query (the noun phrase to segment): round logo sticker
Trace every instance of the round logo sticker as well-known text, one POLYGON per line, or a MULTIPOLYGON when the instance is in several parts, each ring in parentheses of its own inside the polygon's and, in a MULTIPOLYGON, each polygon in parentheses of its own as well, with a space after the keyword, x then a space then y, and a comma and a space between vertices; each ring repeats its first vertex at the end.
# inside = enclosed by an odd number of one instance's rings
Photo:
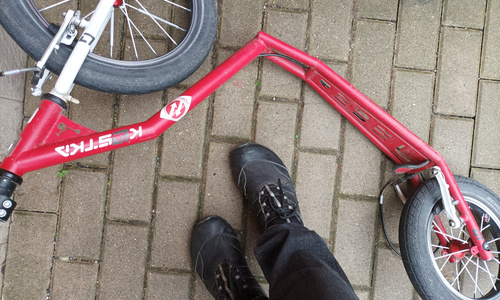
POLYGON ((160 117, 164 119, 175 121, 175 122, 181 119, 189 110, 191 102, 192 97, 190 96, 182 95, 177 98, 166 106, 161 110, 160 117))

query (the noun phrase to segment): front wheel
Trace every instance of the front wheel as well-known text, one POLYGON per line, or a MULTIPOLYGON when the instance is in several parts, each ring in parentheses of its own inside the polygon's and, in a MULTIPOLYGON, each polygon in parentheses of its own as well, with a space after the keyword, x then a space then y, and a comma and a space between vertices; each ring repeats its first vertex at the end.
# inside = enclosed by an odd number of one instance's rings
MULTIPOLYGON (((75 81, 78 84, 92 89, 119 94, 142 94, 161 90, 178 83, 187 77, 199 67, 208 55, 215 37, 217 25, 217 13, 216 0, 121 0, 115 7, 111 14, 111 19, 94 50, 86 59, 75 81)), ((82 18, 89 20, 98 1, 91 0, 0 0, 0 23, 18 45, 34 59, 39 61, 64 18, 62 14, 68 10, 80 10, 82 18)), ((74 46, 75 41, 72 46, 61 45, 56 54, 52 54, 45 66, 58 75, 61 71, 74 46)))
POLYGON ((470 235, 463 224, 459 229, 453 229, 449 226, 439 227, 437 223, 441 220, 445 223, 446 218, 441 199, 439 185, 436 179, 429 180, 420 186, 413 197, 406 204, 401 217, 400 226, 400 246, 404 265, 411 282, 423 300, 432 299, 500 299, 500 198, 487 188, 472 179, 456 176, 457 183, 474 217, 494 256, 493 260, 485 261, 470 253, 470 235), (442 245, 437 238, 438 233, 447 241, 448 245, 442 245))

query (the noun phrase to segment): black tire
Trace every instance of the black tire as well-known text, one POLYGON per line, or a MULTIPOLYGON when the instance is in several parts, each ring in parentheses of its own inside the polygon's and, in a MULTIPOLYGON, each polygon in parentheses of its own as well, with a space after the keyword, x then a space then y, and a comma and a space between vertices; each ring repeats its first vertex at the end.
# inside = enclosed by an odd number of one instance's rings
MULTIPOLYGON (((451 263, 450 255, 443 255, 443 249, 432 230, 433 217, 438 213, 445 224, 444 214, 439 186, 436 179, 431 179, 421 185, 414 195, 406 204, 401 217, 400 226, 400 246, 404 265, 408 275, 417 292, 423 300, 432 299, 500 299, 500 264, 498 252, 494 252, 495 260, 485 262, 480 259, 467 254, 460 260, 451 263), (472 277, 477 282, 482 294, 473 287, 472 277), (488 270, 493 275, 489 276, 484 270, 488 270), (477 262, 481 267, 474 267, 477 262), (469 267, 473 267, 472 272, 469 267), (477 278, 474 271, 478 274, 477 278)), ((472 179, 456 176, 457 183, 483 232, 487 242, 500 236, 500 198, 487 188, 472 179)), ((451 230, 446 226, 447 233, 463 240, 469 239, 466 234, 451 230)), ((491 251, 500 251, 500 241, 490 243, 491 251)))
MULTIPOLYGON (((101 91, 118 94, 144 94, 164 89, 180 82, 193 73, 203 62, 207 56, 214 41, 217 27, 217 9, 215 0, 190 0, 191 7, 189 27, 182 41, 172 50, 161 56, 146 60, 136 61, 129 61, 106 58, 95 54, 89 55, 75 81, 76 83, 85 87, 101 91)), ((53 37, 55 31, 36 9, 32 0, 0 0, 0 23, 9 34, 19 45, 29 55, 36 60, 40 59, 53 37)), ((58 75, 71 51, 72 46, 61 45, 58 55, 52 55, 47 63, 47 68, 58 75)))

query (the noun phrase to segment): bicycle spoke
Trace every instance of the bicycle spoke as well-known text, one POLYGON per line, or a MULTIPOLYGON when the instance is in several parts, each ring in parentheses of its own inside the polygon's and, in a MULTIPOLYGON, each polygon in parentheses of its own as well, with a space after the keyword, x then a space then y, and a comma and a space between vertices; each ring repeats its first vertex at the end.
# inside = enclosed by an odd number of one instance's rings
POLYGON ((138 8, 127 3, 125 3, 126 6, 135 10, 149 17, 166 24, 169 26, 170 26, 185 32, 187 30, 173 23, 163 19, 155 15, 153 15, 144 10, 138 8))
MULTIPOLYGON (((492 285, 495 290, 497 290, 495 283, 494 284, 493 277, 495 276, 492 276, 491 272, 490 272, 487 264, 486 261, 483 261, 484 265, 485 265, 486 271, 488 274, 492 285)), ((498 281, 498 278, 497 279, 498 281)))
POLYGON ((138 52, 137 54, 137 49, 133 32, 132 30, 131 21, 128 15, 127 7, 124 5, 123 4, 120 8, 124 14, 128 25, 132 43, 137 61, 139 61, 138 52), (123 8, 121 7, 123 6, 123 8))
POLYGON ((447 250, 450 248, 448 247, 447 247, 440 245, 431 244, 432 247, 443 249, 447 250))
MULTIPOLYGON (((144 36, 142 33, 132 20, 130 20, 130 23, 135 29, 142 38, 144 41, 148 46, 153 53, 157 56, 159 55, 157 53, 152 46, 144 36)), ((138 56, 137 59, 139 60, 138 56)), ((137 52, 136 53, 137 55, 137 52)))
POLYGON ((178 45, 175 41, 165 30, 158 22, 148 10, 143 6, 139 0, 135 0, 141 7, 146 13, 153 21, 165 34, 176 46, 178 45))
POLYGON ((47 7, 40 9, 39 8, 39 12, 42 12, 53 8, 68 2, 72 1, 74 0, 64 0, 62 1, 61 1, 57 3, 51 5, 47 7))
POLYGON ((167 0, 163 0, 163 1, 168 3, 172 5, 180 8, 189 12, 191 12, 191 10, 178 4, 167 0))
MULTIPOLYGON (((464 240, 453 236, 443 232, 440 229, 439 231, 434 229, 432 229, 435 233, 443 235, 446 239, 446 237, 453 239, 452 240, 457 240, 464 244, 467 244, 467 241, 464 240)), ((447 239, 448 243, 450 240, 448 239, 447 239)))
POLYGON ((467 265, 470 261, 468 261, 464 266, 463 263, 464 262, 460 261, 461 262, 463 266, 462 268, 455 278, 455 279, 449 284, 453 286, 454 282, 458 280, 462 272, 463 272, 467 265))

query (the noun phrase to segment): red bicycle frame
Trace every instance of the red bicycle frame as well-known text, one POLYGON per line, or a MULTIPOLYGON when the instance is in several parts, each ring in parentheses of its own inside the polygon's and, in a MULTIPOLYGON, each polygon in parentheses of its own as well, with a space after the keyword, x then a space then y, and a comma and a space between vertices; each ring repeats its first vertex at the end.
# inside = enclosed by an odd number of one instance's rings
MULTIPOLYGON (((272 61, 304 80, 399 166, 397 173, 417 173, 437 165, 442 171, 448 184, 451 197, 458 202, 457 207, 461 218, 465 223, 474 244, 473 251, 487 261, 493 257, 490 251, 483 249, 484 239, 474 218, 450 170, 442 156, 372 101, 319 60, 261 31, 255 38, 206 76, 146 121, 102 132, 95 132, 72 121, 61 114, 65 107, 65 102, 52 95, 44 95, 42 102, 21 134, 20 139, 10 156, 6 157, 0 165, 0 171, 11 174, 9 178, 19 178, 28 172, 146 141, 157 137, 254 59, 262 54, 272 61), (280 55, 284 55, 296 61, 294 62, 280 55)), ((414 185, 420 184, 416 176, 412 180, 414 185)), ((443 235, 438 233, 441 240, 446 241, 443 235)))

